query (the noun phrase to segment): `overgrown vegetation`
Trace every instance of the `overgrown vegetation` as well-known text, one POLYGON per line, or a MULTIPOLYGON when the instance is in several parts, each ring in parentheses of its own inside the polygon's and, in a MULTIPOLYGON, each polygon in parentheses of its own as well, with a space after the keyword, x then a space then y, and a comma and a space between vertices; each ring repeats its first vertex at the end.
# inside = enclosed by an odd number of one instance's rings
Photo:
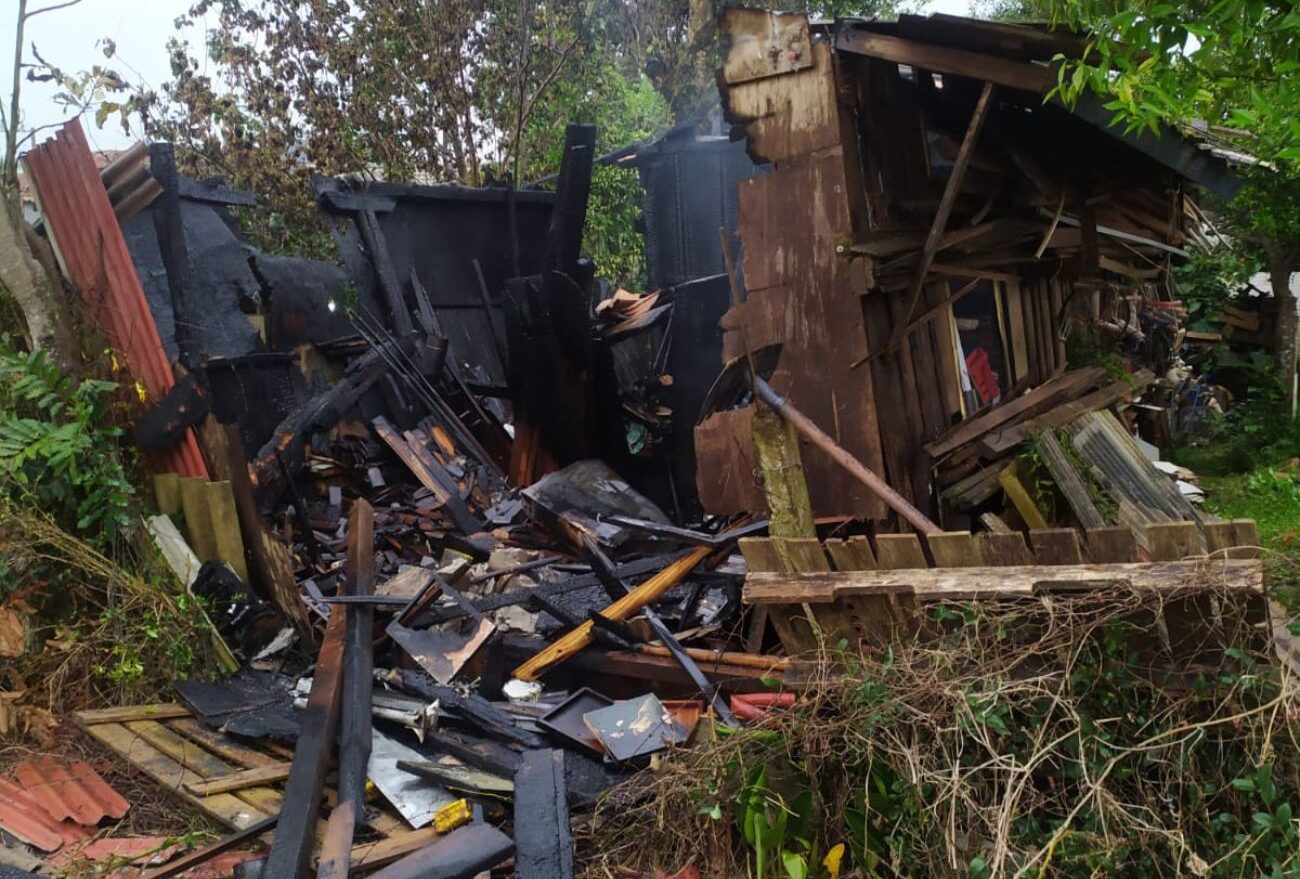
POLYGON ((0 502, 0 595, 11 608, 28 611, 34 630, 35 647, 6 667, 8 689, 30 692, 56 713, 66 708, 105 704, 116 705, 155 701, 169 692, 172 682, 197 670, 215 668, 208 651, 210 637, 194 599, 180 591, 170 571, 163 570, 154 550, 143 540, 118 546, 116 561, 38 513, 5 501, 0 502))
POLYGON ((122 454, 116 406, 117 383, 90 378, 73 378, 49 361, 43 352, 27 352, 0 338, 0 602, 23 618, 31 636, 24 654, 6 666, 0 688, 40 693, 41 701, 52 708, 156 699, 176 678, 187 676, 206 656, 202 617, 135 523, 135 494, 122 454))
POLYGON ((931 609, 916 636, 895 639, 888 651, 838 657, 842 665, 801 695, 796 707, 761 729, 729 735, 671 754, 645 788, 626 790, 599 809, 587 875, 605 876, 614 864, 671 870, 691 861, 707 876, 826 877, 854 869, 866 876, 1068 877, 1294 876, 1300 868, 1295 809, 1300 806, 1300 755, 1291 718, 1299 706, 1295 684, 1245 617, 1242 597, 1220 592, 1210 563, 1201 578, 1180 596, 1107 590, 1017 602, 942 605, 931 609), (841 862, 832 855, 841 844, 847 852, 841 862))
POLYGON ((112 411, 117 384, 92 378, 74 379, 48 360, 44 351, 25 352, 15 347, 10 337, 0 337, 0 497, 39 510, 70 531, 85 535, 100 549, 112 549, 129 522, 128 507, 134 492, 121 458, 119 443, 122 431, 116 426, 112 411))

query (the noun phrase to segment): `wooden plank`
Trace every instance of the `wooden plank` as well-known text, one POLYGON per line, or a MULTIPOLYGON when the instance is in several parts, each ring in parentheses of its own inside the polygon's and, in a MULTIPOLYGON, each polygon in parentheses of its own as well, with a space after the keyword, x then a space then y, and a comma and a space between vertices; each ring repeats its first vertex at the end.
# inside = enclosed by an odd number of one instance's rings
POLYGON ((1035 529, 1030 531, 1030 539, 1035 557, 1039 565, 1075 565, 1083 563, 1084 560, 1077 533, 1073 528, 1057 528, 1055 529, 1035 529))
POLYGON ((197 797, 186 790, 186 783, 197 783, 203 780, 198 774, 178 763, 137 735, 118 723, 82 724, 86 732, 164 788, 180 796, 219 822, 236 830, 242 830, 271 817, 231 794, 219 794, 204 798, 197 797))
POLYGON ((350 859, 353 869, 366 868, 371 869, 389 863, 426 846, 437 840, 439 835, 435 829, 431 827, 406 832, 372 842, 358 844, 353 846, 350 859))
POLYGON ((483 526, 472 514, 461 497, 456 483, 434 459, 423 445, 411 442, 410 432, 404 437, 382 416, 378 416, 371 421, 376 433, 398 457, 417 480, 441 502, 460 530, 466 534, 473 534, 482 530, 483 526))
MULTIPOLYGON (((126 728, 158 750, 199 776, 203 780, 229 776, 237 771, 230 764, 154 721, 134 721, 124 724, 126 728)), ((238 788, 233 794, 240 800, 269 815, 278 813, 282 806, 282 798, 279 792, 268 787, 238 788)), ((202 782, 186 781, 186 790, 202 782)))
POLYGON ((1261 548, 1255 520, 1251 519, 1236 519, 1231 521, 1234 527, 1236 551, 1231 555, 1235 558, 1256 558, 1260 557, 1261 548))
POLYGON ((1078 521, 1085 528, 1099 528, 1106 526, 1106 521, 1096 506, 1085 482, 1076 469, 1052 430, 1046 430, 1036 438, 1035 445, 1040 457, 1078 521))
POLYGON ((246 769, 273 767, 282 765, 284 761, 279 758, 245 746, 222 734, 206 727, 190 716, 166 722, 166 726, 179 735, 196 743, 231 762, 246 769))
MULTIPOLYGON (((853 621, 843 609, 833 606, 813 607, 805 604, 802 617, 797 617, 792 621, 796 632, 801 638, 800 647, 805 650, 816 649, 824 643, 836 643, 843 639, 852 640, 857 637, 853 621), (804 624, 808 619, 816 623, 816 629, 804 632, 804 624)), ((833 569, 820 542, 814 538, 775 539, 778 553, 782 556, 787 572, 825 572, 833 569)))
POLYGON ((151 704, 79 711, 74 714, 74 719, 83 726, 102 723, 118 723, 136 720, 167 720, 175 718, 188 718, 192 715, 185 706, 177 703, 157 703, 151 704))
POLYGON ((787 538, 773 540, 778 554, 782 559, 786 570, 798 572, 814 572, 831 570, 830 563, 819 541, 814 538, 787 538))
POLYGON ((966 420, 938 440, 926 445, 926 451, 936 459, 967 443, 980 439, 993 430, 1021 416, 1027 417, 1077 395, 1098 382, 1105 376, 1105 371, 1097 367, 1088 367, 1059 376, 1010 402, 996 406, 983 414, 966 420))
POLYGON ((1149 386, 1154 380, 1154 375, 1148 370, 1143 369, 1126 379, 1121 379, 1070 402, 1065 403, 1038 416, 1026 420, 982 441, 981 446, 986 453, 992 455, 1000 454, 1022 442, 1033 434, 1064 426, 1082 415, 1108 407, 1149 386))
POLYGON ((249 574, 245 554, 245 549, 240 530, 231 485, 228 481, 217 481, 206 484, 206 503, 210 518, 210 526, 216 557, 230 565, 244 583, 249 583, 249 574))
POLYGON ((776 538, 807 538, 816 534, 808 488, 805 476, 797 431, 792 424, 767 406, 761 406, 753 418, 753 447, 769 516, 769 533, 776 538))
POLYGON ((1007 566, 1025 566, 1034 564, 1034 558, 1025 542, 1023 534, 1017 530, 1008 532, 982 532, 977 535, 977 541, 984 566, 1002 567, 1007 566))
POLYGON ((986 530, 992 533, 1008 533, 1014 530, 1000 517, 996 513, 986 512, 979 515, 979 520, 986 530))
POLYGON ((263 870, 263 879, 300 879, 311 854, 316 818, 334 741, 341 690, 341 656, 348 612, 346 605, 335 606, 330 616, 316 666, 306 709, 301 715, 300 734, 295 747, 291 770, 284 792, 284 806, 274 839, 263 870))
POLYGON ((920 262, 915 270, 907 303, 901 314, 902 320, 896 323, 888 346, 890 350, 896 347, 907 331, 921 296, 921 292, 974 152, 992 98, 994 87, 993 82, 985 82, 972 113, 960 147, 949 174, 940 202, 921 252, 920 262))
POLYGON ((186 533, 189 544, 200 561, 206 562, 217 558, 216 542, 212 527, 212 520, 207 504, 207 481, 198 477, 187 477, 180 480, 182 506, 186 533))
MULTIPOLYGON (((616 621, 623 621, 643 607, 655 601, 679 583, 713 551, 708 547, 699 547, 672 563, 621 598, 602 610, 602 615, 616 621)), ((553 664, 571 656, 592 642, 594 624, 588 620, 513 670, 514 676, 523 680, 534 680, 553 664)), ((267 879, 293 879, 293 877, 267 877, 267 879)))
POLYGON ((1195 522, 1165 522, 1151 524, 1146 527, 1147 545, 1154 561, 1174 561, 1204 555, 1206 550, 1204 538, 1195 522))
POLYGON ((927 567, 928 563, 917 534, 882 534, 876 536, 876 554, 880 570, 890 570, 927 567))
POLYGON ((153 481, 156 500, 160 514, 167 515, 174 521, 182 517, 182 503, 180 483, 180 477, 174 473, 165 473, 161 474, 154 474, 153 481))
POLYGON ((519 879, 571 879, 574 875, 574 851, 565 781, 565 755, 562 750, 534 749, 526 752, 514 780, 515 876, 519 879))
POLYGON ((927 540, 935 567, 972 567, 981 565, 981 557, 974 538, 968 530, 959 532, 947 532, 928 536, 927 540))
POLYGON ((1008 465, 1000 461, 978 470, 950 485, 941 492, 941 499, 948 508, 957 511, 966 511, 975 508, 995 495, 1001 488, 998 479, 1001 473, 1008 465))
POLYGON ((938 46, 873 32, 846 27, 838 30, 836 49, 945 74, 964 76, 1036 94, 1046 93, 1055 83, 1055 74, 1047 67, 1005 59, 990 55, 938 46))
POLYGON ((1210 562, 1203 560, 1191 561, 1049 566, 1032 565, 961 568, 914 569, 779 575, 758 573, 747 576, 742 597, 747 604, 796 601, 824 605, 849 596, 909 595, 920 601, 962 599, 1004 596, 1031 596, 1048 592, 1098 588, 1109 585, 1125 585, 1134 589, 1170 593, 1192 590, 1226 588, 1263 594, 1263 563, 1259 560, 1230 560, 1210 562))
POLYGON ((1011 384, 1016 384, 1030 373, 1027 336, 1024 321, 1024 305, 1021 299, 1021 282, 1016 277, 1012 280, 1003 282, 999 286, 1006 305, 1006 320, 1010 336, 1011 358, 1011 384))
POLYGON ((1133 562, 1138 559, 1138 551, 1136 537, 1130 528, 1123 526, 1113 526, 1104 528, 1088 529, 1085 533, 1088 557, 1094 563, 1114 563, 1133 562))
POLYGON ((1044 514, 1038 507, 1037 503, 1019 478, 1017 466, 1013 465, 1005 468, 998 474, 998 482, 1011 502, 1026 524, 1032 528, 1048 528, 1044 514))
POLYGON ((290 763, 279 763, 273 766, 253 768, 232 772, 226 775, 186 785, 187 790, 196 796, 205 797, 213 794, 237 791, 281 781, 287 779, 290 768, 290 763))
POLYGON ((877 566, 875 557, 868 539, 863 536, 855 536, 845 540, 833 539, 825 541, 824 545, 831 558, 836 570, 874 570, 877 566))
POLYGON ((310 631, 306 611, 294 576, 292 560, 287 547, 267 529, 257 505, 241 436, 234 425, 226 425, 209 433, 223 437, 219 454, 224 454, 226 463, 224 475, 230 482, 245 546, 249 550, 263 597, 268 598, 304 633, 310 631))

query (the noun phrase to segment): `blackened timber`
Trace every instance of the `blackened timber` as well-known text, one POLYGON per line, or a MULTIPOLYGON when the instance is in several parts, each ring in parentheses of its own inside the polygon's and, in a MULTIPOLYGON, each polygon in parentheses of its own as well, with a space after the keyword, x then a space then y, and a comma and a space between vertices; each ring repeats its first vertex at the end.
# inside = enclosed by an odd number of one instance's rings
POLYGON ((556 750, 530 750, 524 757, 515 781, 515 874, 518 879, 570 879, 574 876, 573 844, 565 786, 564 751, 556 750))
POLYGON ((149 146, 150 172, 162 187, 162 193, 153 206, 153 217, 159 250, 165 270, 172 308, 175 339, 180 361, 187 366, 193 367, 192 356, 195 352, 192 327, 185 292, 185 279, 189 268, 180 208, 181 183, 175 162, 173 147, 171 143, 154 143, 149 146))
POLYGON ((694 660, 686 652, 676 638, 656 612, 648 606, 644 612, 651 627, 661 642, 698 688, 708 704, 712 706, 723 725, 734 727, 738 725, 725 699, 721 698, 716 689, 708 680, 694 660))
POLYGON ((372 879, 471 879, 508 859, 514 851, 515 845, 509 837, 491 825, 484 823, 471 823, 442 836, 429 845, 372 874, 372 879))
MULTIPOLYGON (((254 194, 241 190, 232 189, 214 182, 192 180, 187 178, 180 178, 178 189, 180 197, 186 200, 225 205, 248 207, 256 207, 258 203, 257 198, 254 194)), ((156 178, 158 174, 155 156, 152 149, 160 144, 153 144, 150 151, 151 171, 156 178)), ((171 150, 171 144, 161 144, 171 150)))
POLYGON ((497 330, 496 323, 493 319, 493 308, 490 292, 481 265, 477 259, 472 259, 472 264, 476 278, 478 291, 482 301, 486 321, 493 347, 501 363, 503 375, 506 370, 507 357, 503 342, 497 330))
POLYGON ((634 647, 640 640, 623 623, 609 618, 594 609, 588 611, 588 618, 593 625, 593 634, 603 632, 617 639, 616 646, 617 642, 634 647))
POLYGON ((342 681, 342 657, 347 618, 352 609, 340 605, 331 613, 317 661, 307 705, 300 718, 301 725, 288 780, 285 786, 279 821, 262 874, 263 879, 300 879, 307 868, 313 844, 317 817, 337 725, 342 681))
MULTIPOLYGON (((317 879, 346 879, 350 870, 350 852, 358 818, 365 818, 365 787, 372 740, 373 659, 373 608, 361 605, 350 607, 346 613, 343 662, 343 685, 339 743, 338 804, 330 815, 317 870, 317 879)), ((358 499, 351 507, 348 530, 348 546, 344 577, 344 593, 353 598, 372 594, 375 576, 374 547, 374 510, 366 500, 358 499)))
POLYGON ((474 534, 483 530, 482 523, 476 519, 459 493, 459 489, 455 482, 425 448, 409 442, 381 415, 371 421, 375 431, 406 466, 419 482, 439 499, 457 527, 465 534, 474 534))
POLYGON ((185 373, 176 383, 154 406, 141 414, 135 425, 135 441, 141 448, 153 450, 166 449, 181 441, 188 429, 199 424, 211 410, 207 393, 195 373, 185 373))
POLYGON ((404 339, 412 333, 414 328, 386 242, 374 211, 364 210, 358 213, 357 222, 363 243, 369 253, 382 292, 391 312, 393 329, 399 339, 404 339))
POLYGON ((400 687, 408 692, 428 701, 438 701, 440 708, 450 711, 471 722, 487 733, 496 737, 516 742, 527 747, 541 747, 544 741, 535 734, 519 727, 511 716, 480 696, 472 694, 463 695, 454 688, 439 684, 421 670, 406 669, 400 671, 400 687))
MULTIPOLYGON (((551 583, 480 598, 473 602, 476 609, 485 613, 503 608, 527 603, 537 595, 552 598, 574 591, 601 585, 598 577, 593 573, 578 575, 551 583)), ((652 573, 682 557, 685 553, 676 553, 668 555, 650 557, 622 563, 616 566, 615 571, 620 578, 634 577, 652 573)), ((460 608, 436 608, 427 616, 430 623, 435 624, 449 621, 467 616, 460 608)))
POLYGON ((572 124, 566 128, 565 145, 557 187, 557 203, 551 217, 544 265, 546 269, 559 271, 576 278, 591 184, 596 132, 595 126, 572 124))
POLYGON ((275 469, 274 452, 278 450, 292 461, 305 443, 307 435, 314 429, 331 426, 374 385, 390 369, 386 357, 390 352, 383 345, 372 348, 350 364, 341 379, 290 413, 275 429, 270 440, 258 450, 255 467, 259 477, 270 475, 275 469))
POLYGON ((139 879, 168 879, 208 861, 220 854, 249 842, 275 826, 279 816, 271 816, 218 840, 141 874, 139 879))

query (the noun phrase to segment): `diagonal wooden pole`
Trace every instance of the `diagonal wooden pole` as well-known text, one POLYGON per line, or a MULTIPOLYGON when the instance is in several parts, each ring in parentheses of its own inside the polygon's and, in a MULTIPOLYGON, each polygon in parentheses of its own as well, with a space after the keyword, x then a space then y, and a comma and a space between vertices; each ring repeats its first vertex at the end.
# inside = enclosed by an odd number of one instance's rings
POLYGON ((926 239, 912 284, 907 305, 887 344, 887 351, 896 349, 906 333, 920 298, 921 292, 943 235, 970 162, 991 101, 995 85, 991 82, 985 82, 973 112, 960 148, 947 182, 940 203, 926 239))

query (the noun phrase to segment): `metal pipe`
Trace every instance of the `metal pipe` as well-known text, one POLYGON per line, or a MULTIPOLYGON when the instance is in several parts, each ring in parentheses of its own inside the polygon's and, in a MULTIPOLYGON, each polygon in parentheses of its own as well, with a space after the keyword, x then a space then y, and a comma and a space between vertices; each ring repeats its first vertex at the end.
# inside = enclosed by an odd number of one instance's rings
POLYGON ((859 460, 841 446, 757 375, 752 375, 753 385, 757 397, 788 422, 801 434, 824 451, 920 532, 927 535, 942 533, 942 529, 887 484, 882 478, 862 464, 859 460))

